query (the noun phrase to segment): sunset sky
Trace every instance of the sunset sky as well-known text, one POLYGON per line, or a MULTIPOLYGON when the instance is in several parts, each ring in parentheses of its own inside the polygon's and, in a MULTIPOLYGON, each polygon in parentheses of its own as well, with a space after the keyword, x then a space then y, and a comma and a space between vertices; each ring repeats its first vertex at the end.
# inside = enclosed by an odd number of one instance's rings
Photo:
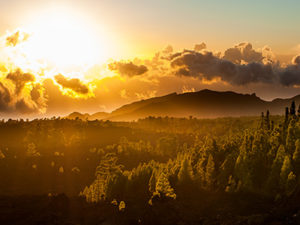
POLYGON ((205 88, 222 91, 229 90, 244 93, 255 93, 264 100, 271 100, 278 97, 290 97, 300 93, 300 53, 300 30, 298 24, 300 17, 300 2, 295 0, 278 1, 274 0, 259 1, 233 0, 224 1, 220 0, 203 1, 199 0, 178 1, 164 0, 141 1, 135 0, 64 0, 12 0, 8 1, 0 0, 0 115, 7 117, 24 117, 64 115, 74 111, 87 112, 110 111, 124 104, 139 100, 175 92, 180 93, 200 90, 205 88))

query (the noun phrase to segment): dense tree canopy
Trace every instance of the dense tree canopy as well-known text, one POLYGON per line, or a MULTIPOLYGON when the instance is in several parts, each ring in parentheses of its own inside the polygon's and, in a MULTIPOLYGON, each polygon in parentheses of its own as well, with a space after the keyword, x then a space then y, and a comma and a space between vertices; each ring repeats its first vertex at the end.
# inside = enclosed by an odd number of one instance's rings
POLYGON ((166 214, 164 223, 173 224, 179 217, 185 221, 198 221, 196 215, 206 210, 218 210, 214 202, 223 201, 225 205, 238 199, 246 199, 250 204, 257 199, 263 198, 265 202, 279 203, 296 195, 300 190, 300 121, 295 109, 295 102, 290 107, 286 109, 286 116, 272 116, 269 111, 257 117, 206 119, 158 117, 150 117, 134 122, 86 121, 55 118, 29 121, 11 120, 0 122, 0 173, 1 179, 0 194, 27 195, 45 194, 52 196, 62 193, 72 196, 78 196, 89 204, 98 204, 116 210, 121 219, 123 214, 130 218, 141 218, 151 214, 151 221, 162 212, 166 214))

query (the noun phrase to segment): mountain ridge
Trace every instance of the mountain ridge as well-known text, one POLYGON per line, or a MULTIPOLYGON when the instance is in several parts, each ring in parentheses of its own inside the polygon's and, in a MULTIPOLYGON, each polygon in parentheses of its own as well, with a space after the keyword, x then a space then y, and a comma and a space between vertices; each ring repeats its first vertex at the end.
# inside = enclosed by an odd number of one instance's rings
POLYGON ((284 113, 283 108, 289 106, 292 101, 294 101, 299 104, 300 102, 300 95, 297 95, 291 98, 277 98, 271 101, 266 101, 258 97, 255 93, 249 94, 243 94, 230 91, 215 91, 207 89, 204 89, 197 92, 191 92, 179 94, 175 92, 170 94, 138 101, 123 105, 110 113, 103 112, 99 112, 92 114, 74 112, 65 117, 70 119, 95 120, 130 121, 151 116, 187 117, 191 116, 199 118, 235 117, 246 116, 258 116, 262 111, 270 110, 271 114, 275 115, 284 113))

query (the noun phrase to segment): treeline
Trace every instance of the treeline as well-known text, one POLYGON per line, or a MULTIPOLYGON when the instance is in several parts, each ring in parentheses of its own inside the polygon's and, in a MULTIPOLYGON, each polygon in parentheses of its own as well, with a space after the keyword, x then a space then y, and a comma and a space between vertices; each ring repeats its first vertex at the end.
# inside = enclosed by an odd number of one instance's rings
POLYGON ((212 120, 201 120, 193 118, 180 119, 167 117, 163 118, 156 118, 150 117, 134 122, 86 121, 65 119, 61 118, 26 120, 16 120, 0 121, 0 180, 0 195, 7 194, 35 194, 64 193, 75 196, 94 180, 95 170, 101 160, 105 160, 105 154, 114 154, 117 159, 117 163, 123 165, 125 170, 129 171, 139 166, 140 163, 148 163, 152 160, 158 163, 165 163, 170 159, 176 158, 178 153, 185 152, 187 148, 194 146, 196 142, 200 145, 204 141, 206 136, 213 137, 219 136, 218 141, 222 141, 227 139, 234 134, 242 134, 244 129, 255 130, 259 125, 259 118, 223 118, 212 120))
MULTIPOLYGON (((106 154, 101 160, 95 172, 95 180, 80 193, 89 202, 110 201, 114 204, 122 202, 141 206, 147 204, 152 205, 161 202, 169 201, 173 204, 186 204, 197 208, 203 199, 203 193, 254 194, 276 201, 280 201, 291 196, 299 190, 300 164, 300 124, 299 115, 300 111, 296 112, 294 101, 290 108, 286 108, 286 116, 281 118, 281 122, 275 122, 268 111, 262 114, 256 129, 241 130, 224 136, 215 136, 208 133, 203 139, 195 134, 193 142, 183 144, 181 150, 177 152, 178 145, 168 146, 178 156, 171 158, 166 162, 160 162, 152 160, 148 162, 140 163, 137 167, 127 171, 115 154, 106 154)), ((156 118, 149 118, 141 122, 146 126, 160 126, 160 124, 150 124, 156 118)), ((119 148, 125 152, 130 144, 123 141, 119 148)), ((170 119, 160 121, 166 124, 170 123, 170 119)))
POLYGON ((150 117, 133 122, 86 121, 57 118, 28 121, 18 120, 0 121, 0 128, 0 219, 7 224, 12 220, 16 224, 23 224, 23 220, 15 216, 19 213, 23 215, 30 213, 34 215, 28 219, 28 224, 99 224, 103 223, 114 224, 273 224, 297 224, 300 220, 300 208, 298 203, 300 199, 300 112, 293 102, 283 116, 272 116, 268 111, 257 117, 207 119, 158 117, 150 117))

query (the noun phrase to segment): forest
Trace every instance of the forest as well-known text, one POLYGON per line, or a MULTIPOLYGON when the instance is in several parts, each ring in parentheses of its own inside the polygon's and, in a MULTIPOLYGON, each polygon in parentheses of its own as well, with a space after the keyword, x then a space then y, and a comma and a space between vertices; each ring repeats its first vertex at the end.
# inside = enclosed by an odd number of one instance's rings
POLYGON ((106 120, 84 121, 78 118, 74 119, 59 118, 27 120, 0 120, 0 220, 7 224, 168 224, 300 224, 300 208, 298 203, 300 199, 300 112, 293 101, 291 106, 283 110, 283 116, 275 115, 268 111, 256 117, 249 117, 206 119, 162 117, 149 117, 131 122, 113 122, 106 120))

